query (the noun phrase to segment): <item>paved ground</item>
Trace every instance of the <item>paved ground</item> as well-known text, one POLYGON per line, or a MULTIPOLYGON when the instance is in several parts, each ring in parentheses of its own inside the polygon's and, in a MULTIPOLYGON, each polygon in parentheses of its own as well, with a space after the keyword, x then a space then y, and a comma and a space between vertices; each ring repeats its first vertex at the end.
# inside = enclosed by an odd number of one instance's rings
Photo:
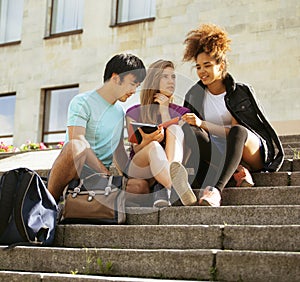
POLYGON ((33 170, 40 170, 49 169, 51 168, 54 161, 60 152, 60 149, 56 149, 54 150, 36 151, 20 153, 10 157, 2 159, 0 159, 0 171, 3 172, 12 169, 20 167, 26 167, 33 170))

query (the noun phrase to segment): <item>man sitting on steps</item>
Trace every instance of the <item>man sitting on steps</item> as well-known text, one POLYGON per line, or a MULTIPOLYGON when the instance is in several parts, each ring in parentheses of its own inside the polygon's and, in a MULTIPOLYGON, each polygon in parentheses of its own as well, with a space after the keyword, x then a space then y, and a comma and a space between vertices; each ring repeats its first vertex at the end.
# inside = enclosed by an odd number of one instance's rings
POLYGON ((82 174, 93 173, 101 173, 110 174, 109 169, 113 160, 114 153, 118 150, 116 161, 123 167, 127 159, 126 153, 124 149, 123 138, 124 110, 119 101, 124 102, 135 93, 136 89, 144 79, 146 74, 145 66, 140 58, 130 54, 119 54, 111 58, 106 65, 104 76, 104 83, 99 89, 86 92, 75 96, 70 103, 68 113, 66 142, 61 152, 55 161, 49 175, 48 188, 50 192, 54 197, 56 201, 59 201, 65 187, 73 179, 78 179, 82 174))

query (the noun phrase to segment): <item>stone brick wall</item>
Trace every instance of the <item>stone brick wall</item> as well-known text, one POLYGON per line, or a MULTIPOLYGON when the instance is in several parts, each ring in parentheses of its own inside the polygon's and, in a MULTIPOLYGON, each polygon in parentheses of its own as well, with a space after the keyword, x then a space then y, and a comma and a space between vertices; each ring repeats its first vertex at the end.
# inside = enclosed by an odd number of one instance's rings
MULTIPOLYGON (((196 75, 191 63, 182 63, 183 41, 187 32, 201 23, 211 22, 223 26, 228 32, 232 40, 232 50, 228 55, 230 63, 229 70, 237 80, 247 82, 253 85, 262 104, 270 120, 280 134, 290 134, 299 133, 300 109, 299 95, 300 59, 299 45, 300 23, 300 2, 296 0, 256 0, 252 1, 240 0, 156 0, 156 20, 118 27, 110 27, 111 13, 111 1, 103 0, 89 0, 85 2, 83 33, 74 35, 46 39, 48 27, 49 1, 36 1, 24 0, 23 30, 21 44, 0 47, 0 93, 17 92, 14 141, 16 146, 28 139, 40 142, 42 109, 41 100, 41 89, 78 83, 82 92, 99 86, 102 81, 103 69, 106 62, 114 54, 120 52, 131 52, 141 57, 147 66, 155 60, 162 58, 174 61, 177 67, 178 77, 176 96, 176 102, 181 103, 185 92, 197 79, 196 75)), ((138 95, 129 102, 138 101, 138 95)))

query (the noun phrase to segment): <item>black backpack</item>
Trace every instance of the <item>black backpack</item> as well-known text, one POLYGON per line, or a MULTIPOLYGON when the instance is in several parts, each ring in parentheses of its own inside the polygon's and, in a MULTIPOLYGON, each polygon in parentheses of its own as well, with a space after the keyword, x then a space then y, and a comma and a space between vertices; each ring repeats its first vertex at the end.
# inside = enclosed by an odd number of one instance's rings
POLYGON ((51 245, 54 239, 56 224, 57 210, 57 206, 53 197, 47 189, 41 177, 34 171, 27 168, 18 168, 5 172, 2 176, 0 182, 0 244, 10 245, 15 244, 24 244, 51 245))

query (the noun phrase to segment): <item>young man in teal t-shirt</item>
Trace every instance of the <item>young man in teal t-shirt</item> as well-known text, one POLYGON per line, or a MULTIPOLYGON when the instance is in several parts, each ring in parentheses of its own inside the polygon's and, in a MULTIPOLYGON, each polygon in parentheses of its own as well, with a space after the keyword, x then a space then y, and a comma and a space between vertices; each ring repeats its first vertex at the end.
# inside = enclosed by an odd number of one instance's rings
POLYGON ((118 147, 124 146, 123 139, 124 109, 119 103, 126 101, 129 97, 135 93, 136 89, 145 78, 146 72, 143 62, 136 56, 129 54, 119 54, 111 58, 106 65, 104 75, 104 83, 99 89, 83 93, 74 97, 70 103, 68 113, 66 142, 61 152, 54 163, 49 176, 48 188, 53 197, 58 201, 66 185, 73 179, 79 178, 84 165, 93 171, 109 174, 109 167, 112 162, 114 153, 118 147))

